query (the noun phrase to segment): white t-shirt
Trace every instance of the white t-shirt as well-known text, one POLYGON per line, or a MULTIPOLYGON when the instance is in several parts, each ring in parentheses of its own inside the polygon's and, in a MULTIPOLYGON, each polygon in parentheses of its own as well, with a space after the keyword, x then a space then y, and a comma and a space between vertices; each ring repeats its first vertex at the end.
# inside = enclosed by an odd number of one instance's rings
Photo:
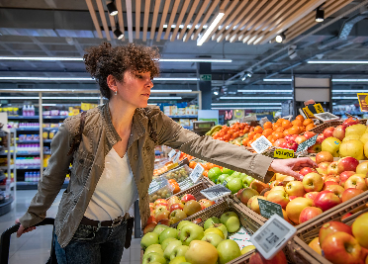
POLYGON ((85 212, 84 216, 90 219, 101 221, 112 220, 120 216, 123 216, 129 209, 133 203, 138 197, 138 193, 136 185, 134 181, 133 174, 129 164, 129 159, 126 153, 122 159, 113 147, 105 158, 105 168, 97 185, 95 191, 85 212))

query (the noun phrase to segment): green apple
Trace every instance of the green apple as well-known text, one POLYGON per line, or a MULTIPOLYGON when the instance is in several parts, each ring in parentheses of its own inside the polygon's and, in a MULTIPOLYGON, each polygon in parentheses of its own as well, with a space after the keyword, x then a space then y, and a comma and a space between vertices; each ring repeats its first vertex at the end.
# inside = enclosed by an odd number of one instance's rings
POLYGON ((207 233, 209 234, 205 234, 205 235, 202 239, 202 241, 206 241, 210 243, 214 246, 217 247, 217 246, 220 242, 224 240, 221 236, 215 233, 207 233))
POLYGON ((184 226, 180 233, 180 240, 182 241, 183 245, 189 245, 191 241, 195 240, 199 240, 203 238, 204 234, 203 228, 202 227, 195 224, 192 224, 184 226))
POLYGON ((173 241, 168 245, 164 251, 164 257, 169 260, 170 260, 170 256, 173 252, 176 246, 177 247, 182 245, 182 242, 180 240, 176 240, 174 241, 173 241))
POLYGON ((220 223, 220 222, 219 218, 215 217, 211 217, 207 219, 204 224, 204 230, 206 230, 211 225, 214 223, 220 223))
POLYGON ((254 249, 255 249, 257 248, 253 245, 250 245, 243 247, 241 251, 241 255, 243 255, 253 250, 254 249))
POLYGON ((213 167, 215 168, 211 168, 208 172, 208 177, 211 181, 216 182, 218 178, 222 173, 220 169, 217 167, 213 167))
POLYGON ((155 252, 152 252, 144 256, 143 257, 142 264, 146 264, 156 262, 163 264, 166 264, 166 260, 164 256, 160 254, 155 252))
POLYGON ((185 255, 185 259, 190 263, 195 264, 213 264, 217 263, 218 257, 218 253, 215 247, 211 244, 205 241, 195 240, 190 243, 189 248, 186 253, 185 255))
POLYGON ((170 256, 170 260, 172 260, 177 257, 180 256, 185 256, 185 254, 189 247, 185 245, 180 245, 182 246, 175 247, 174 250, 170 256))
POLYGON ((178 237, 178 231, 174 228, 169 227, 162 231, 160 235, 159 236, 159 242, 160 244, 166 239, 170 237, 177 239, 178 237))
POLYGON ((237 178, 241 178, 241 173, 239 172, 235 172, 231 174, 232 177, 237 178))
POLYGON ((146 249, 144 253, 144 255, 147 255, 148 253, 155 252, 163 255, 163 250, 160 244, 153 244, 148 247, 146 249))
POLYGON ((226 174, 230 175, 234 173, 234 171, 224 167, 222 170, 222 173, 225 174, 226 174))
POLYGON ((148 232, 142 237, 141 242, 141 246, 144 250, 149 246, 154 244, 158 244, 158 234, 154 232, 148 232))
POLYGON ((212 224, 209 228, 213 227, 217 228, 223 232, 225 240, 228 236, 228 231, 225 225, 221 223, 214 223, 216 224, 212 224))
POLYGON ((240 227, 240 222, 238 216, 235 212, 229 211, 221 215, 220 220, 226 227, 228 231, 228 232, 232 233, 238 231, 240 227))
POLYGON ((218 244, 217 249, 219 256, 219 264, 224 264, 231 261, 232 260, 241 256, 240 248, 236 242, 230 239, 226 239, 228 240, 224 240, 218 244))
POLYGON ((180 221, 178 225, 177 224, 178 235, 180 235, 180 232, 183 227, 188 224, 193 224, 193 223, 187 220, 182 220, 184 221, 180 221))
POLYGON ((158 233, 156 234, 160 235, 162 231, 168 228, 168 226, 159 224, 154 228, 153 232, 158 233))
POLYGON ((227 183, 231 181, 231 180, 235 178, 232 176, 228 176, 225 180, 227 183))
MULTIPOLYGON (((233 194, 237 192, 241 189, 243 188, 242 180, 239 178, 235 178, 233 179, 227 183, 226 188, 228 188, 232 193, 233 194)), ((231 175, 229 178, 232 177, 231 175)))
POLYGON ((239 178, 243 180, 243 178, 247 176, 247 174, 243 173, 241 173, 239 178))
POLYGON ((207 228, 209 229, 205 230, 204 235, 211 233, 215 233, 217 234, 224 239, 225 239, 224 234, 220 229, 213 227, 211 228, 207 228))
POLYGON ((176 257, 169 262, 169 264, 180 264, 186 261, 186 260, 184 256, 180 256, 176 257))
POLYGON ((168 245, 172 242, 176 240, 177 240, 177 239, 170 237, 172 238, 168 238, 164 240, 161 244, 162 249, 165 250, 168 245))
POLYGON ((217 184, 222 184, 225 180, 226 178, 230 176, 231 175, 225 174, 223 174, 219 176, 217 180, 217 184))
POLYGON ((243 187, 246 188, 248 188, 253 180, 254 180, 254 178, 248 175, 246 175, 246 176, 242 178, 243 187))

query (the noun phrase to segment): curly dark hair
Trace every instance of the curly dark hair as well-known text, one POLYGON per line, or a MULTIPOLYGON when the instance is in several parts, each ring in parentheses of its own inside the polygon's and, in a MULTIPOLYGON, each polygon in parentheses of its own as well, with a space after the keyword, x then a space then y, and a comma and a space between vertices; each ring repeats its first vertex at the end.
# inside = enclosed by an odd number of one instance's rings
POLYGON ((131 44, 124 46, 112 47, 110 43, 105 42, 99 46, 88 49, 86 54, 83 56, 86 69, 99 85, 102 96, 110 100, 111 95, 110 90, 107 84, 107 78, 110 74, 119 81, 123 81, 123 75, 125 71, 130 70, 136 72, 150 72, 152 78, 159 75, 159 67, 158 65, 159 53, 157 48, 142 46, 131 44))

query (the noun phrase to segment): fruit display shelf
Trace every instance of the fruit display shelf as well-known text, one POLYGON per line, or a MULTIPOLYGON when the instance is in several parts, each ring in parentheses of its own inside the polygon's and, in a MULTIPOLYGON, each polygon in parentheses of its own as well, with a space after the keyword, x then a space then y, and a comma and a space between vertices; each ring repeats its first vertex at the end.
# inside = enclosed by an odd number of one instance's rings
MULTIPOLYGON (((329 127, 336 127, 343 124, 343 121, 341 120, 337 120, 339 121, 335 121, 327 122, 323 123, 309 130, 311 132, 313 132, 317 134, 323 133, 324 130, 329 127)), ((367 123, 367 119, 359 119, 359 123, 361 124, 365 124, 367 123)))
MULTIPOLYGON (((315 264, 316 263, 327 264, 332 264, 331 262, 314 251, 308 244, 315 238, 319 236, 319 232, 321 227, 325 224, 331 221, 336 221, 344 223, 348 225, 352 225, 356 218, 360 215, 368 212, 368 208, 365 206, 368 202, 368 193, 365 192, 360 195, 355 197, 348 202, 335 207, 332 211, 327 214, 320 215, 320 216, 313 219, 309 222, 307 222, 299 226, 297 233, 294 239, 298 244, 297 246, 305 252, 306 252, 316 260, 315 264), (342 219, 342 217, 351 212, 361 209, 359 211, 354 213, 348 217, 342 219)), ((304 261, 294 254, 291 256, 295 263, 306 264, 311 262, 304 261)), ((295 245, 290 245, 292 246, 287 246, 291 252, 296 249, 295 245)), ((361 231, 366 233, 364 229, 361 231)))

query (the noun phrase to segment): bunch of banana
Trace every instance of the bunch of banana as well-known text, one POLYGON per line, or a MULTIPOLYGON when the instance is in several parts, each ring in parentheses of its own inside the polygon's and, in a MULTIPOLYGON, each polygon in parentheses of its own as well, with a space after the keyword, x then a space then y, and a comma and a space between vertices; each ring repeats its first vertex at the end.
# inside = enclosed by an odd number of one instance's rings
POLYGON ((217 125, 213 127, 206 133, 206 135, 211 136, 212 136, 216 133, 222 129, 222 125, 217 125))

